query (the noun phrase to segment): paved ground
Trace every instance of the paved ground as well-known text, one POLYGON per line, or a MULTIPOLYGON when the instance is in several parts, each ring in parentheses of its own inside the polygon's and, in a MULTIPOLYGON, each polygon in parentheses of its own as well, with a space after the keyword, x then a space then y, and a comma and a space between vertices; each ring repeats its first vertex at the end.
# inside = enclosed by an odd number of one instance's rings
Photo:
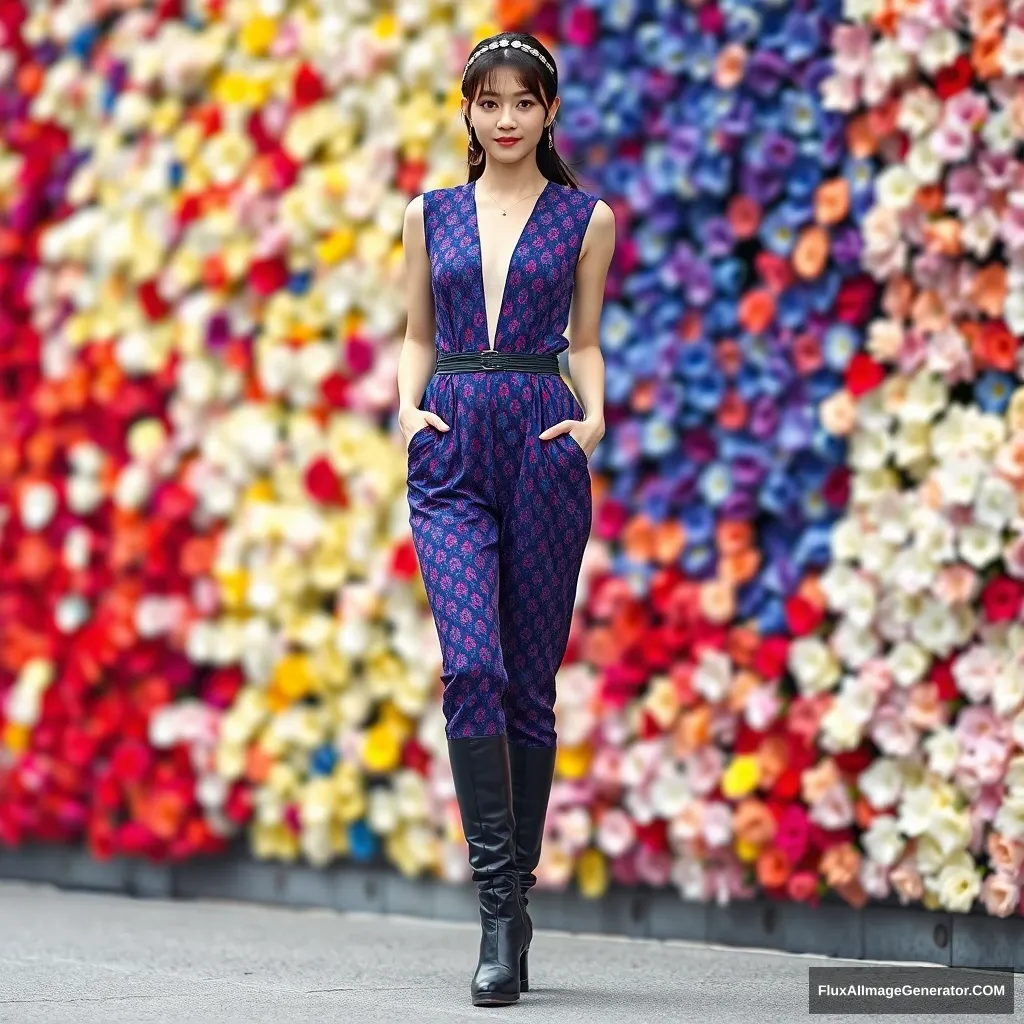
MULTIPOLYGON (((841 962, 764 952, 728 950, 693 944, 643 941, 539 932, 530 955, 534 987, 512 1008, 478 1009, 470 1005, 468 990, 479 934, 472 925, 216 902, 170 902, 55 890, 49 887, 0 882, 0 1023, 9 1024, 356 1024, 498 1019, 545 1024, 657 1024, 667 1022, 766 1024, 807 1019, 808 965, 841 962)), ((941 1018, 948 1024, 968 1021, 967 1016, 941 1018)), ((852 1018, 817 1016, 821 1021, 852 1018)), ((1020 987, 1016 1005, 1024 1006, 1020 987)))

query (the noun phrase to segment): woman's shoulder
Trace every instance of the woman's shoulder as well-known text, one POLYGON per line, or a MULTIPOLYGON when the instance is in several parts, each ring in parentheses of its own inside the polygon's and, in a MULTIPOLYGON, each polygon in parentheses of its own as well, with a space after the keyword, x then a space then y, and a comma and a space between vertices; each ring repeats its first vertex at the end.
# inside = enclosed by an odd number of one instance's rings
POLYGON ((566 201, 587 208, 591 208, 603 203, 601 197, 594 193, 581 188, 575 188, 570 185, 552 182, 552 185, 566 201))

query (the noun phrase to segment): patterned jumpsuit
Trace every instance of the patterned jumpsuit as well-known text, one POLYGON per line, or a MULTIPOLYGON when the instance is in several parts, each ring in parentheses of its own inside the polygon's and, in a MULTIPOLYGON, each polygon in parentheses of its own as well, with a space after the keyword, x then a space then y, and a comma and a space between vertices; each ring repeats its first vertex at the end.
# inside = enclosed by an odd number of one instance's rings
MULTIPOLYGON (((568 433, 543 442, 537 435, 562 419, 583 419, 583 411, 561 376, 500 370, 432 375, 419 407, 434 412, 450 426, 446 433, 427 425, 411 437, 408 455, 408 493, 412 536, 442 648, 443 709, 448 739, 507 733, 508 742, 522 746, 555 747, 555 676, 566 650, 576 588, 593 512, 587 454, 568 433)), ((512 253, 493 344, 496 352, 557 353, 567 349, 566 331, 577 261, 597 196, 548 181, 512 253)), ((474 182, 423 194, 426 247, 430 260, 438 353, 467 353, 489 348, 474 182)))

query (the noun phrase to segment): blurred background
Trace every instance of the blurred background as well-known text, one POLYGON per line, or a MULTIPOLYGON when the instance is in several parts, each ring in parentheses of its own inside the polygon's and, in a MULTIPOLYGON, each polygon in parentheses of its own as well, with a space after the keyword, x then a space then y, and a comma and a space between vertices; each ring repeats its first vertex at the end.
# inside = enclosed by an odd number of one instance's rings
POLYGON ((568 653, 558 679, 559 754, 538 886, 602 900, 612 886, 653 888, 666 901, 875 901, 1016 916, 1024 855, 1024 397, 1018 341, 1024 329, 1024 27, 1020 10, 999 0, 848 0, 467 0, 212 0, 0 2, 0 845, 84 847, 94 860, 203 861, 241 843, 258 859, 296 865, 383 864, 402 876, 464 881, 469 873, 444 745, 439 650, 408 531, 404 451, 395 421, 397 355, 404 329, 401 224, 412 196, 467 181, 458 81, 473 42, 503 28, 531 31, 556 53, 561 81, 556 143, 584 184, 614 208, 619 230, 601 334, 607 367, 607 434, 591 462, 596 509, 568 653))

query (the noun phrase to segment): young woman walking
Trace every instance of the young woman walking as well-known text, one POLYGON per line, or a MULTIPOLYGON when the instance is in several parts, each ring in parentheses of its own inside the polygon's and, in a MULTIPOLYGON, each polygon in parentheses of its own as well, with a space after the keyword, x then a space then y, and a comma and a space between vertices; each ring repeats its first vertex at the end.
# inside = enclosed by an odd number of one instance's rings
POLYGON ((469 183, 428 192, 408 204, 403 237, 408 286, 408 322, 398 370, 401 428, 407 442, 410 527, 442 648, 443 709, 453 776, 474 879, 478 883, 482 929, 479 963, 470 988, 474 1005, 514 1003, 528 987, 527 952, 533 935, 525 895, 534 883, 555 761, 555 675, 565 654, 578 576, 592 521, 589 458, 604 432, 604 365, 598 343, 605 281, 615 243, 612 209, 582 189, 553 147, 558 80, 554 59, 538 40, 524 33, 503 33, 476 44, 464 70, 462 114, 469 134, 469 183), (578 401, 559 374, 557 354, 566 349, 578 401))

